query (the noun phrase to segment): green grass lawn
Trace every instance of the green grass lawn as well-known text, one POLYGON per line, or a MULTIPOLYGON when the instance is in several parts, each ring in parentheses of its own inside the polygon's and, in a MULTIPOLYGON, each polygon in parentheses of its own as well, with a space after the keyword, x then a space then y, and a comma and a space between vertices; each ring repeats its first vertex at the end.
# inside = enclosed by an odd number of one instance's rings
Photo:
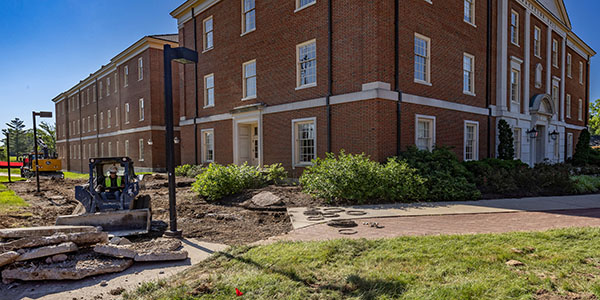
MULTIPOLYGON (((15 168, 11 168, 11 174, 21 175, 20 174, 20 168, 14 167, 15 168)), ((8 174, 8 168, 0 168, 0 173, 3 173, 8 174)))
POLYGON ((232 248, 222 253, 216 253, 209 259, 166 281, 145 283, 136 290, 125 293, 123 299, 234 299, 236 287, 244 293, 245 299, 504 299, 535 299, 537 294, 554 295, 565 295, 572 292, 600 296, 600 228, 554 230, 545 232, 417 237, 409 237, 381 240, 339 240, 323 242, 281 242, 273 245, 253 247, 244 246, 232 248), (511 259, 519 260, 526 265, 518 267, 507 266, 506 262, 511 259))
POLYGON ((69 179, 87 179, 89 178, 89 174, 86 173, 84 174, 72 172, 64 172, 64 178, 69 179))
MULTIPOLYGON (((22 198, 15 194, 15 192, 7 188, 5 184, 0 184, 0 212, 8 211, 16 209, 20 207, 28 206, 27 202, 25 202, 22 198)), ((0 176, 0 182, 7 182, 9 177, 4 176, 0 176)))

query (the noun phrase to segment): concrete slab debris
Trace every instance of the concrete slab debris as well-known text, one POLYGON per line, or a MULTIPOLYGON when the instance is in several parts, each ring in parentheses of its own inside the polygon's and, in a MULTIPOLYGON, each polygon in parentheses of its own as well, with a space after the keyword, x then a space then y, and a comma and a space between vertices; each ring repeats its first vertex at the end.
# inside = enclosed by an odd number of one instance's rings
POLYGON ((4 243, 0 243, 0 251, 10 251, 19 249, 44 246, 58 244, 66 242, 73 242, 78 245, 89 245, 99 243, 106 243, 108 240, 108 234, 105 232, 79 232, 81 233, 57 234, 46 237, 27 237, 4 243))
POLYGON ((184 260, 188 258, 188 252, 184 250, 179 251, 156 251, 144 253, 139 253, 134 257, 134 261, 142 262, 155 261, 169 261, 184 260))
POLYGON ((262 191, 252 197, 251 202, 255 205, 260 207, 277 206, 282 205, 284 204, 281 198, 271 192, 267 191, 262 191))
POLYGON ((77 251, 78 249, 77 245, 72 242, 63 243, 58 245, 50 246, 46 246, 29 250, 19 250, 20 254, 16 261, 23 261, 28 260, 60 254, 77 251))
POLYGON ((38 237, 51 236, 58 233, 63 233, 94 232, 100 232, 102 228, 98 228, 91 226, 44 226, 42 227, 12 228, 8 229, 0 229, 0 238, 5 239, 11 239, 31 237, 38 237))
POLYGON ((0 267, 14 262, 20 255, 20 254, 14 251, 11 251, 7 252, 0 254, 0 267))
POLYGON ((133 258, 136 256, 137 252, 128 248, 126 247, 128 246, 108 245, 96 245, 94 248, 94 252, 104 255, 119 258, 133 258))

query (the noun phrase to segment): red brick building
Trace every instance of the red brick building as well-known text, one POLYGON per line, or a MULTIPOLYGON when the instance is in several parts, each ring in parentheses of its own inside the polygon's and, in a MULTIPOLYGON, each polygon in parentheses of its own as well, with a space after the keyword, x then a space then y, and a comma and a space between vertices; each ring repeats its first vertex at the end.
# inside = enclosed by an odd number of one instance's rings
POLYGON ((579 133, 586 125, 589 97, 589 61, 595 52, 571 31, 571 25, 563 2, 559 0, 479 0, 445 1, 438 0, 378 1, 292 0, 279 1, 241 0, 188 0, 170 14, 178 20, 180 45, 199 51, 199 65, 180 66, 181 163, 204 163, 208 162, 261 164, 282 163, 295 176, 315 157, 344 149, 348 152, 365 152, 379 162, 413 145, 429 150, 435 145, 451 146, 460 158, 468 160, 495 156, 497 121, 505 118, 514 129, 517 157, 530 164, 544 160, 563 161, 571 155, 579 133))
MULTIPOLYGON (((56 115, 57 149, 64 168, 71 171, 88 172, 88 159, 92 157, 107 157, 128 156, 132 158, 138 171, 158 171, 166 169, 165 146, 165 139, 163 71, 163 45, 168 44, 174 47, 178 47, 178 34, 146 36, 116 56, 106 65, 68 90, 54 98, 56 115)), ((178 107, 179 91, 175 86, 174 93, 176 106, 175 115, 179 115, 178 107)), ((179 163, 179 148, 177 143, 176 148, 177 158, 175 162, 179 163)), ((176 126, 176 140, 179 139, 179 128, 176 126)), ((179 80, 176 73, 173 80, 179 80)))

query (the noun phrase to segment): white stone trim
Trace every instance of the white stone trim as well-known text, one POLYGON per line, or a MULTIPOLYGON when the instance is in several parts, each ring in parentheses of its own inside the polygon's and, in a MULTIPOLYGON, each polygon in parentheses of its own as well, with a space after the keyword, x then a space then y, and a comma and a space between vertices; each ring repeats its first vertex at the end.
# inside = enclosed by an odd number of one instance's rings
MULTIPOLYGON (((58 140, 57 143, 66 141, 70 142, 74 142, 99 138, 102 138, 115 136, 134 133, 149 131, 165 131, 167 127, 163 126, 144 126, 146 127, 141 127, 129 129, 122 130, 101 134, 89 136, 85 136, 80 138, 73 138, 58 140)), ((174 131, 179 131, 182 129, 179 127, 174 127, 174 131)))
MULTIPOLYGON (((170 13, 172 17, 177 18, 178 28, 182 28, 186 22, 192 19, 191 10, 188 12, 178 17, 177 16, 182 11, 186 10, 192 6, 184 4, 176 9, 170 13)), ((200 14, 206 10, 221 1, 219 0, 209 0, 200 2, 198 5, 192 7, 194 10, 194 17, 200 14)))
POLYGON ((496 104, 500 110, 505 110, 508 105, 508 51, 508 0, 498 0, 498 21, 497 27, 499 31, 497 39, 497 71, 496 94, 496 104))
MULTIPOLYGON (((531 12, 528 10, 526 10, 525 19, 525 43, 524 41, 525 53, 524 62, 525 67, 523 71, 524 83, 522 94, 524 100, 528 101, 530 93, 530 81, 531 59, 530 60, 531 52, 531 12)), ((523 111, 526 115, 529 110, 528 102, 525 103, 523 111)))
POLYGON ((551 93, 551 87, 552 59, 552 28, 553 27, 549 26, 547 32, 547 44, 546 63, 547 61, 546 68, 546 93, 550 95, 551 93))
POLYGON ((567 39, 567 46, 570 48, 585 59, 588 60, 589 60, 589 58, 587 54, 585 54, 585 52, 571 41, 572 40, 567 39))
POLYGON ((403 102, 407 103, 416 104, 445 109, 463 112, 476 114, 483 115, 487 116, 489 112, 488 108, 478 107, 463 104, 455 103, 447 101, 424 97, 410 94, 403 94, 403 102))

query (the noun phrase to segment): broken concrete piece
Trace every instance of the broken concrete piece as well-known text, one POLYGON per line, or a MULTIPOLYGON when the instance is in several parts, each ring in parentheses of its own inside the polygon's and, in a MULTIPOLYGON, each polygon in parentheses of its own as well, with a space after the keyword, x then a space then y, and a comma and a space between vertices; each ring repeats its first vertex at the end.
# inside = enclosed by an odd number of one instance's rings
POLYGON ((283 203, 282 199, 271 192, 267 191, 262 191, 252 197, 251 202, 255 205, 260 207, 277 206, 283 205, 283 203))
POLYGON ((42 227, 14 228, 8 229, 0 229, 0 238, 6 239, 10 239, 32 237, 36 237, 51 236, 58 233, 63 233, 92 232, 100 232, 102 228, 98 228, 91 226, 44 226, 42 227))
POLYGON ((68 259, 68 256, 64 254, 58 254, 51 257, 53 263, 54 262, 62 262, 68 259))
POLYGON ((16 261, 22 261, 34 259, 43 257, 52 256, 58 254, 66 253, 75 251, 79 250, 76 244, 72 242, 63 243, 58 245, 50 246, 46 246, 29 250, 20 250, 21 254, 16 261))
POLYGON ((57 234, 46 237, 28 237, 5 243, 0 243, 0 251, 11 251, 17 249, 36 247, 58 244, 66 242, 73 242, 79 245, 89 245, 99 243, 104 243, 108 242, 108 233, 104 232, 81 232, 83 233, 57 234))
POLYGON ((161 251, 142 253, 138 254, 134 257, 134 261, 138 261, 142 262, 146 261, 166 261, 183 260, 187 259, 188 255, 187 251, 182 250, 180 251, 161 251))
POLYGON ((8 251, 10 252, 7 252, 0 254, 0 267, 11 263, 15 261, 20 255, 19 253, 12 251, 8 251))
POLYGON ((130 242, 127 238, 121 237, 114 237, 110 240, 110 244, 117 245, 127 245, 131 244, 131 240, 130 242))
POLYGON ((523 266, 524 264, 523 262, 516 260, 510 260, 506 262, 506 265, 511 266, 523 266))
POLYGON ((100 257, 92 252, 90 253, 82 253, 75 255, 72 259, 59 263, 54 263, 50 265, 46 265, 42 264, 38 265, 23 264, 19 266, 14 265, 2 271, 2 278, 7 281, 14 280, 34 281, 43 280, 76 280, 91 276, 102 274, 120 272, 124 271, 133 264, 133 260, 129 259, 120 259, 104 257, 100 257))
POLYGON ((136 256, 137 252, 131 249, 127 248, 127 246, 107 245, 96 245, 94 248, 94 252, 104 255, 105 255, 118 258, 133 258, 136 256))

